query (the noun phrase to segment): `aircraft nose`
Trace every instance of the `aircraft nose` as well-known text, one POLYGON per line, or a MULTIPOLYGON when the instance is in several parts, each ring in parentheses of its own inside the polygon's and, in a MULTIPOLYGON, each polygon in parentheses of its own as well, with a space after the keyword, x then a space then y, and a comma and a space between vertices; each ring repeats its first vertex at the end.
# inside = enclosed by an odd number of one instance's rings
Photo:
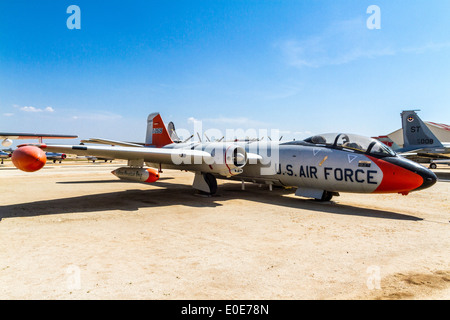
POLYGON ((400 157, 394 157, 396 158, 391 158, 387 161, 394 164, 399 166, 411 172, 420 176, 424 180, 420 185, 410 191, 416 191, 428 188, 434 185, 437 181, 437 177, 432 171, 417 163, 407 159, 400 157))
POLYGON ((423 179, 423 184, 414 190, 415 191, 424 189, 428 188, 432 186, 436 183, 437 179, 437 177, 434 172, 424 167, 420 166, 422 168, 419 168, 417 172, 423 179))

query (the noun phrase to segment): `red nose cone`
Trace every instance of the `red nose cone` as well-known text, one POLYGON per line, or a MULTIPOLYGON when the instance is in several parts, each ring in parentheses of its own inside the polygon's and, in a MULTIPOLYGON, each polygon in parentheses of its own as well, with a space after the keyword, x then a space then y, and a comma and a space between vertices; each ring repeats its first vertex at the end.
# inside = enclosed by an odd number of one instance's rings
POLYGON ((16 168, 26 172, 32 172, 40 170, 45 164, 47 159, 44 151, 39 148, 32 146, 24 146, 15 150, 12 155, 11 159, 16 168))
POLYGON ((420 175, 398 165, 393 164, 383 160, 370 157, 377 165, 383 172, 383 179, 378 187, 373 193, 399 193, 406 194, 411 191, 415 190, 423 184, 424 180, 420 175))
POLYGON ((159 178, 159 174, 157 170, 151 168, 147 168, 149 169, 146 169, 149 174, 149 176, 147 180, 145 182, 151 183, 157 181, 159 178))

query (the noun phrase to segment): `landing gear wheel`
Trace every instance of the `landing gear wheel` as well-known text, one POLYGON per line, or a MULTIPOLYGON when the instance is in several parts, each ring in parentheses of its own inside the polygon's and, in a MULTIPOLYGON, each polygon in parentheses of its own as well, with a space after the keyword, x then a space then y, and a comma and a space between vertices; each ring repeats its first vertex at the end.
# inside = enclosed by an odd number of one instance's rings
POLYGON ((333 193, 328 191, 324 191, 322 197, 319 199, 315 199, 316 201, 323 202, 331 201, 332 197, 333 197, 333 193))
POLYGON ((212 195, 216 193, 217 191, 217 181, 215 177, 210 173, 205 173, 207 174, 203 174, 204 179, 205 181, 208 185, 210 190, 209 194, 212 195))
POLYGON ((430 169, 436 169, 437 167, 438 166, 434 163, 431 163, 429 166, 430 169))

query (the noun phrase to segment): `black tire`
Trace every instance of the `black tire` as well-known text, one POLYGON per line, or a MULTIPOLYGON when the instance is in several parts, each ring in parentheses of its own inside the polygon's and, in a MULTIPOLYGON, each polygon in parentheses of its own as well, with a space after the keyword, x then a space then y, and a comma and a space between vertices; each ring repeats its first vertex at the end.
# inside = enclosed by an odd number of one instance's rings
POLYGON ((437 167, 438 166, 434 163, 431 163, 429 166, 430 169, 436 169, 437 167))
POLYGON ((203 177, 205 181, 208 185, 210 190, 210 193, 208 193, 212 195, 215 194, 217 191, 217 181, 215 177, 210 173, 205 173, 207 174, 203 174, 203 177))
POLYGON ((322 196, 321 199, 314 199, 317 201, 322 202, 331 201, 332 197, 333 197, 333 193, 328 191, 324 191, 322 196))

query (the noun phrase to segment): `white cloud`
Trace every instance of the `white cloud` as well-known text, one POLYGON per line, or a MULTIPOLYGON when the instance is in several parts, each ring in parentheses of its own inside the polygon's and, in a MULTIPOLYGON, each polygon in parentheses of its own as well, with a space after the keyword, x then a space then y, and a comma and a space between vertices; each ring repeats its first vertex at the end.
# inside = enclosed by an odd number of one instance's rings
POLYGON ((3 113, 3 116, 8 117, 10 117, 14 115, 14 113, 3 113))
POLYGON ((32 106, 23 106, 25 107, 20 107, 20 110, 27 112, 42 112, 42 109, 39 109, 32 106))
POLYGON ((292 67, 301 68, 317 68, 325 66, 338 65, 346 64, 359 59, 369 59, 388 56, 393 56, 397 54, 422 54, 428 52, 436 52, 450 48, 450 42, 435 42, 431 41, 423 45, 400 48, 385 42, 376 37, 377 33, 367 29, 363 18, 356 19, 337 22, 332 24, 319 34, 300 39, 291 38, 275 43, 274 46, 280 50, 284 57, 286 63, 292 67))
POLYGON ((199 122, 202 120, 199 120, 193 117, 189 117, 187 121, 189 122, 187 123, 191 123, 196 124, 194 123, 199 122))
POLYGON ((22 107, 16 106, 14 107, 19 107, 19 108, 21 111, 34 113, 41 112, 51 112, 49 113, 56 111, 51 107, 49 107, 49 106, 44 109, 38 108, 31 106, 26 106, 22 107))
POLYGON ((301 40, 295 39, 288 39, 275 44, 281 51, 286 59, 286 63, 297 68, 309 67, 316 68, 324 66, 345 64, 361 58, 373 58, 383 56, 393 55, 397 53, 388 46, 377 43, 373 37, 374 33, 366 28, 363 18, 357 18, 357 19, 342 21, 334 23, 327 28, 321 33, 301 40))

